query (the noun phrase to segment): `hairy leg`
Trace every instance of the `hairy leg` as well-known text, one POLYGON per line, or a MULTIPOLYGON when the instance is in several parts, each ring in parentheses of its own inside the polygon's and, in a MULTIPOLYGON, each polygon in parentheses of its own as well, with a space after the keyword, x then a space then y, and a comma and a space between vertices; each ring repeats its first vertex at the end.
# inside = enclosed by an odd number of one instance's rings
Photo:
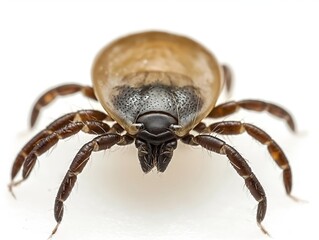
POLYGON ((230 68, 226 65, 222 65, 222 67, 224 75, 225 84, 226 90, 228 93, 231 91, 233 83, 233 79, 232 74, 230 68))
POLYGON ((54 215, 57 222, 56 226, 53 230, 51 236, 55 234, 62 220, 64 211, 64 201, 66 201, 70 194, 74 186, 77 179, 77 175, 81 173, 89 160, 92 152, 102 151, 110 148, 116 144, 121 145, 125 145, 129 144, 133 142, 133 138, 127 135, 122 136, 118 134, 114 133, 109 133, 102 135, 95 138, 91 141, 85 144, 79 151, 76 155, 70 166, 70 167, 61 184, 58 193, 56 197, 54 209, 54 215))
POLYGON ((277 143, 265 132, 261 129, 254 125, 246 123, 243 123, 239 121, 222 121, 224 122, 219 122, 208 125, 207 127, 202 125, 198 126, 198 131, 206 133, 215 133, 223 135, 232 135, 241 134, 245 132, 258 141, 262 144, 267 146, 268 151, 270 155, 276 163, 283 171, 283 180, 286 192, 290 196, 292 188, 292 173, 290 165, 288 160, 283 151, 277 143))
POLYGON ((196 136, 188 135, 181 139, 184 143, 192 145, 199 145, 211 151, 215 152, 219 154, 226 155, 233 167, 236 171, 244 180, 246 186, 252 195, 258 203, 256 218, 258 225, 264 234, 269 234, 261 224, 265 216, 267 207, 267 201, 265 193, 263 188, 258 180, 245 160, 234 148, 227 144, 223 141, 213 136, 209 135, 200 135, 196 136))
POLYGON ((30 158, 30 154, 35 157, 41 153, 41 154, 49 149, 48 145, 53 146, 57 140, 57 138, 65 138, 74 134, 81 130, 90 133, 99 134, 102 130, 104 134, 109 128, 106 124, 101 122, 98 127, 93 124, 95 123, 89 124, 93 131, 82 123, 93 121, 91 122, 99 122, 105 120, 112 120, 105 113, 94 110, 83 110, 67 114, 61 117, 53 122, 29 141, 20 151, 17 156, 13 164, 11 174, 11 183, 9 186, 10 192, 12 189, 12 187, 16 185, 22 181, 14 182, 15 178, 28 157, 30 158), (38 150, 34 152, 35 147, 38 150), (73 125, 72 123, 78 123, 73 125), (34 154, 31 154, 32 150, 34 154))
POLYGON ((286 121, 289 127, 292 131, 295 131, 295 125, 292 117, 286 110, 279 106, 274 104, 262 101, 256 100, 243 100, 241 101, 232 101, 221 104, 217 106, 211 111, 207 117, 214 118, 218 118, 227 116, 236 112, 240 109, 242 108, 243 109, 255 111, 259 112, 266 111, 272 115, 282 119, 286 121))
POLYGON ((92 87, 88 86, 84 86, 76 84, 65 84, 67 85, 63 85, 50 89, 40 96, 40 97, 36 102, 33 107, 32 111, 31 116, 30 126, 33 127, 37 119, 41 109, 51 103, 56 97, 60 96, 64 96, 79 92, 80 92, 85 96, 91 99, 97 100, 92 87))

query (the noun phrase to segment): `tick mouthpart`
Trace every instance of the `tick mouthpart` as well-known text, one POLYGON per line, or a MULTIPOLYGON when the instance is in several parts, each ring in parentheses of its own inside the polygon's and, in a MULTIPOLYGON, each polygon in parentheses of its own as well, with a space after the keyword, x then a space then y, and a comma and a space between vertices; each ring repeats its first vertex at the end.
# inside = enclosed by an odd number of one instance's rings
POLYGON ((166 113, 156 112, 147 113, 139 116, 136 122, 138 124, 142 124, 136 137, 137 138, 144 140, 144 141, 153 145, 159 145, 163 143, 177 138, 175 134, 170 127, 173 125, 177 125, 177 120, 170 115, 166 113))

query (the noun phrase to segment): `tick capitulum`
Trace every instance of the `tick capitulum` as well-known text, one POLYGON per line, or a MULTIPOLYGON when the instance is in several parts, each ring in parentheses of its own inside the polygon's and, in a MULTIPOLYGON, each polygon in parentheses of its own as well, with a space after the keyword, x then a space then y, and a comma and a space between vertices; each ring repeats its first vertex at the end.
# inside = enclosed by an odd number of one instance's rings
POLYGON ((256 220, 262 231, 267 233, 261 224, 266 214, 267 203, 265 191, 244 158, 231 146, 217 136, 240 134, 245 132, 258 141, 266 146, 271 157, 283 171, 283 181, 287 194, 290 195, 292 186, 291 168, 284 153, 277 143, 265 132, 254 125, 237 121, 218 121, 206 126, 201 120, 207 118, 213 119, 224 117, 242 109, 260 112, 265 111, 286 121, 289 127, 294 131, 295 129, 292 117, 286 110, 274 104, 257 100, 230 101, 220 105, 215 105, 224 86, 229 90, 231 83, 231 75, 227 66, 219 64, 214 56, 202 46, 189 38, 162 32, 145 32, 120 38, 104 48, 97 56, 92 69, 93 87, 69 84, 50 89, 40 97, 34 106, 31 116, 31 127, 34 126, 41 108, 52 102, 56 97, 81 92, 84 96, 98 101, 106 111, 83 110, 67 114, 54 121, 27 143, 17 155, 12 168, 10 190, 28 178, 39 156, 46 152, 60 140, 82 131, 97 136, 82 147, 75 156, 61 184, 55 200, 54 213, 57 224, 52 233, 55 233, 63 217, 64 204, 71 192, 79 174, 83 171, 93 152, 106 150, 115 145, 127 145, 135 142, 141 167, 145 174, 154 168, 161 172, 166 170, 179 140, 186 144, 204 147, 209 150, 226 156, 236 171, 243 179, 250 192, 258 203, 256 220), (22 168, 22 180, 14 180, 22 168), (115 124, 105 123, 111 121, 115 124), (193 135, 191 131, 198 134, 193 135))

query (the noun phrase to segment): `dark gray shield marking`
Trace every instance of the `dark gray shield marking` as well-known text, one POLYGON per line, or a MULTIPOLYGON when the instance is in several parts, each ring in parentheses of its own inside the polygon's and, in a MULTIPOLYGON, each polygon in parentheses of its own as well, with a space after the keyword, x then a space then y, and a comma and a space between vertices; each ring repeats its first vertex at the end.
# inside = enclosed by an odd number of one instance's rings
POLYGON ((162 85, 164 84, 154 83, 156 84, 147 85, 140 87, 132 87, 126 85, 114 88, 119 93, 114 96, 112 102, 119 115, 128 122, 135 123, 136 119, 141 115, 148 112, 162 112, 167 113, 179 120, 178 125, 184 126, 192 121, 197 115, 203 104, 202 100, 198 96, 198 90, 192 86, 185 86, 181 87, 162 85))

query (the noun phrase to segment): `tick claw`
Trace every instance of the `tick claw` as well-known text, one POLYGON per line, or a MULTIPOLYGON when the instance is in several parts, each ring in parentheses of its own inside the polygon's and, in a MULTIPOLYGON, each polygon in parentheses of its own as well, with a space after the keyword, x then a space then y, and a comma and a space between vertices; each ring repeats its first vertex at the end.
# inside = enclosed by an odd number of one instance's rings
POLYGON ((266 235, 270 237, 271 237, 271 236, 267 230, 263 227, 261 223, 258 223, 258 225, 262 232, 266 235))
POLYGON ((48 238, 48 239, 52 239, 53 236, 57 231, 60 224, 61 223, 57 223, 57 224, 54 229, 53 229, 51 234, 48 238))
POLYGON ((14 187, 20 184, 23 180, 23 179, 20 180, 15 182, 13 180, 8 186, 9 191, 14 198, 16 199, 16 196, 13 191, 13 187, 14 187))
POLYGON ((14 182, 13 180, 8 186, 9 191, 14 198, 16 199, 16 197, 13 191, 13 187, 17 186, 18 185, 25 180, 22 179, 18 181, 14 182))
POLYGON ((295 196, 289 194, 288 196, 294 201, 298 202, 307 203, 308 201, 301 199, 295 196))
POLYGON ((13 197, 15 200, 16 198, 16 196, 13 191, 13 187, 14 187, 12 183, 11 182, 8 186, 9 191, 13 197))

